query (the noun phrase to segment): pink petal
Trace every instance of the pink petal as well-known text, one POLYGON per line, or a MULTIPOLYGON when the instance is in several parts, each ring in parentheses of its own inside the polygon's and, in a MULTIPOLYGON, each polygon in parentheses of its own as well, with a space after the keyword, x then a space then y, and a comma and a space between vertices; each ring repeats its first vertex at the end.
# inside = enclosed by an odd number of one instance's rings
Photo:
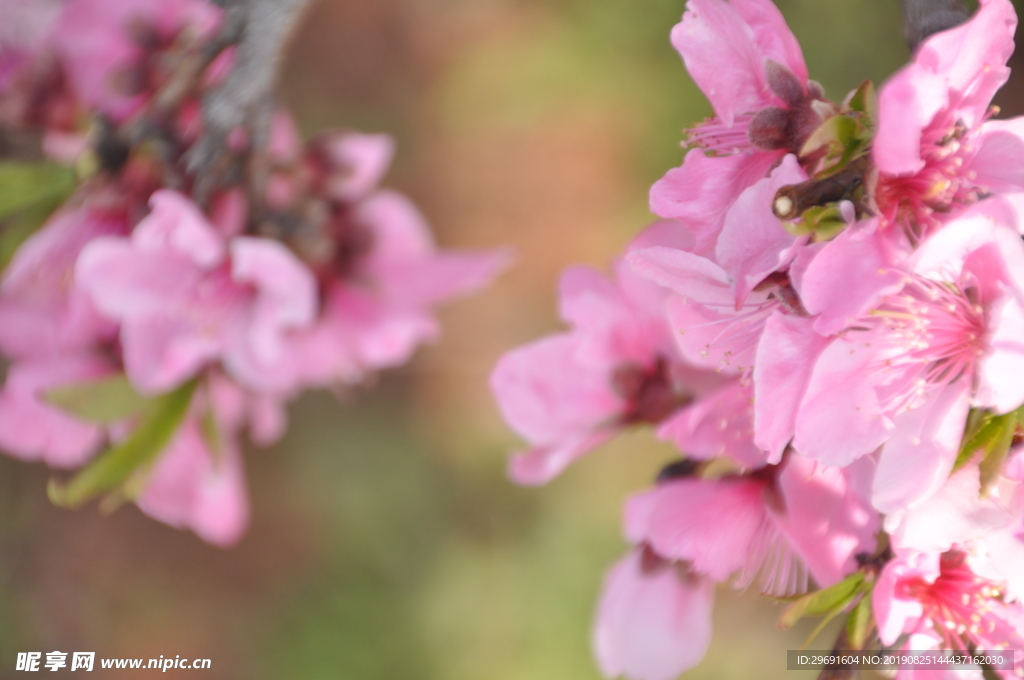
POLYGON ((168 391, 194 375, 205 364, 216 359, 223 346, 221 336, 207 336, 195 333, 193 327, 179 319, 168 317, 150 317, 134 321, 123 326, 121 336, 126 373, 137 390, 145 394, 155 395, 168 391))
POLYGON ((570 267, 564 272, 560 282, 561 316, 576 329, 579 340, 578 357, 582 363, 612 365, 630 362, 642 366, 650 365, 657 356, 672 355, 674 349, 664 317, 664 301, 670 292, 647 279, 641 279, 624 266, 634 281, 632 291, 640 291, 645 297, 639 302, 651 304, 653 308, 644 308, 630 300, 618 282, 589 267, 570 267), (656 296, 660 292, 661 304, 656 303, 656 296))
POLYGON ((203 268, 210 268, 223 260, 226 253, 224 241, 191 199, 177 192, 164 189, 154 193, 149 201, 153 211, 137 225, 132 235, 132 245, 143 251, 172 249, 189 258, 203 268))
POLYGON ((508 248, 491 251, 444 251, 425 257, 380 268, 376 271, 382 291, 396 302, 412 306, 427 306, 447 301, 460 295, 480 289, 487 285, 514 260, 514 254, 508 248))
POLYGON ((620 412, 624 406, 610 386, 610 367, 602 371, 591 366, 580 366, 575 359, 577 341, 571 334, 560 334, 541 339, 503 355, 491 376, 491 387, 505 419, 514 430, 528 441, 538 445, 550 445, 573 439, 591 430, 620 412))
POLYGON ((892 252, 886 237, 877 231, 869 234, 857 233, 852 229, 846 229, 817 253, 803 272, 798 287, 800 298, 806 310, 817 317, 813 325, 819 333, 830 335, 848 327, 852 321, 868 312, 884 296, 898 291, 903 285, 905 277, 896 264, 897 254, 892 252))
POLYGON ((10 357, 29 358, 78 350, 113 337, 117 330, 110 322, 100 317, 88 297, 74 285, 74 270, 76 261, 85 246, 106 235, 121 234, 128 230, 123 217, 85 209, 62 209, 55 213, 44 226, 20 246, 0 280, 0 349, 10 357))
POLYGON ((920 154, 922 133, 936 115, 948 104, 949 94, 946 81, 943 77, 927 71, 913 63, 898 72, 880 89, 879 96, 878 128, 873 146, 873 158, 878 169, 882 172, 894 175, 913 174, 925 166, 920 154))
POLYGON ((656 553, 668 559, 688 561, 694 571, 721 583, 745 568, 751 557, 754 540, 764 529, 767 518, 763 497, 764 483, 741 479, 706 480, 702 479, 681 479, 660 484, 649 492, 654 498, 653 507, 640 509, 650 515, 646 540, 656 553))
POLYGON ((775 100, 766 82, 765 61, 770 58, 789 67, 801 82, 806 82, 807 74, 800 49, 778 11, 766 0, 746 0, 737 4, 716 0, 690 0, 682 21, 672 30, 672 43, 680 53, 691 76, 711 102, 718 116, 727 126, 731 126, 736 115, 760 110, 775 100))
POLYGON ((730 282, 727 272, 711 260, 689 252, 660 246, 635 250, 627 256, 627 261, 637 274, 668 288, 684 298, 692 299, 701 304, 733 307, 733 296, 730 291, 730 282))
POLYGON ((345 202, 356 201, 368 195, 378 184, 390 166, 395 147, 393 138, 385 134, 325 133, 323 147, 329 160, 339 172, 329 187, 329 194, 337 200, 345 202))
POLYGON ((751 388, 742 386, 737 379, 682 409, 658 429, 659 438, 673 442, 677 448, 691 458, 703 460, 724 456, 747 468, 757 468, 767 463, 767 454, 753 443, 753 396, 751 388))
POLYGON ((617 259, 614 264, 615 278, 622 293, 633 306, 650 314, 663 315, 665 303, 669 293, 664 287, 638 274, 628 261, 628 254, 649 247, 662 246, 678 250, 692 251, 696 242, 693 230, 679 220, 661 220, 650 225, 642 231, 627 245, 623 256, 617 259))
POLYGON ((1008 526, 1014 517, 992 497, 981 498, 979 472, 977 464, 969 464, 948 478, 938 492, 902 514, 896 527, 890 531, 894 546, 899 550, 942 553, 952 548, 954 544, 965 544, 969 541, 992 534, 995 530, 1008 526))
POLYGON ((374 239, 373 248, 368 257, 370 267, 380 261, 405 262, 429 255, 436 251, 432 234, 424 218, 415 205, 403 195, 389 190, 381 190, 374 193, 357 205, 357 218, 372 229, 374 239))
POLYGON ((741 306, 755 286, 769 274, 781 269, 795 257, 796 251, 807 239, 791 235, 772 211, 773 198, 782 186, 799 183, 807 178, 794 155, 788 155, 769 177, 759 181, 742 193, 727 213, 715 252, 717 261, 729 274, 735 288, 737 309, 741 306))
POLYGON ((745 374, 754 364, 755 354, 767 315, 758 313, 757 305, 749 305, 755 308, 751 313, 737 314, 731 310, 731 302, 727 307, 730 311, 721 314, 714 308, 686 301, 680 298, 671 298, 667 306, 669 324, 675 332, 675 339, 680 352, 684 358, 695 366, 722 372, 728 375, 745 374))
POLYGON ((1007 120, 989 120, 982 125, 974 143, 979 147, 970 163, 967 171, 974 174, 974 183, 992 192, 1020 190, 1024 188, 1024 124, 1024 118, 1018 117, 1007 120))
POLYGON ((562 473, 570 465, 583 456, 607 442, 618 433, 618 428, 609 428, 583 432, 576 436, 570 436, 552 445, 538 447, 522 453, 515 454, 509 461, 508 472, 509 478, 517 484, 528 486, 538 486, 546 484, 562 473))
POLYGON ((816 363, 798 414, 793 445, 795 449, 805 456, 832 466, 843 467, 856 459, 873 451, 890 436, 891 425, 883 414, 875 389, 879 381, 870 368, 877 358, 873 352, 859 344, 839 337, 821 353, 816 363))
POLYGON ((89 355, 70 355, 14 363, 8 369, 6 381, 0 395, 0 448, 11 455, 26 460, 41 460, 54 467, 71 468, 81 466, 96 452, 104 437, 103 429, 95 424, 82 421, 44 402, 43 393, 50 389, 77 382, 100 378, 110 373, 111 368, 107 362, 89 355))
POLYGON ((564 270, 559 281, 559 311, 561 318, 574 327, 597 330, 603 330, 616 323, 629 320, 629 307, 614 281, 598 270, 587 266, 571 266, 564 270))
POLYGON ((48 42, 57 53, 68 73, 70 82, 78 97, 120 122, 135 113, 145 101, 143 96, 120 94, 112 84, 118 71, 133 66, 143 55, 142 48, 133 40, 129 30, 132 22, 142 21, 165 38, 173 38, 181 29, 190 28, 202 35, 207 35, 217 27, 220 15, 219 9, 200 0, 75 0, 66 4, 54 26, 48 42))
POLYGON ((951 472, 958 452, 969 408, 969 386, 966 380, 960 380, 947 386, 935 389, 924 405, 896 417, 894 431, 882 450, 873 486, 873 505, 882 513, 891 513, 911 507, 937 492, 951 472))
POLYGON ((609 678, 623 676, 632 680, 674 680, 682 672, 698 664, 705 655, 711 639, 711 613, 715 589, 709 580, 679 573, 676 567, 663 562, 646 568, 641 550, 636 550, 614 566, 606 577, 596 619, 593 637, 594 650, 602 671, 609 678))
POLYGON ((218 458, 211 454, 195 420, 188 420, 181 427, 174 440, 156 462, 145 490, 135 501, 142 511, 157 520, 179 528, 191 529, 205 541, 221 547, 231 547, 239 541, 247 528, 249 520, 249 504, 241 458, 236 446, 231 442, 224 446, 218 458))
POLYGON ((1010 0, 983 0, 978 10, 972 19, 954 28, 933 35, 921 45, 915 57, 914 63, 926 71, 944 76, 951 91, 965 97, 966 102, 961 103, 959 112, 969 128, 978 124, 993 95, 1005 82, 1009 74, 1006 64, 1014 50, 1014 34, 1018 19, 1010 0), (965 111, 964 103, 970 106, 965 111))
POLYGON ((270 361, 276 359, 282 349, 279 335, 282 330, 305 326, 313 321, 317 312, 317 285, 312 273, 295 255, 280 243, 266 239, 251 237, 237 237, 231 243, 232 278, 237 282, 251 286, 256 290, 250 339, 258 358, 270 361))
POLYGON ((1024 405, 1024 385, 1020 379, 1024 372, 1024 308, 1018 298, 1005 295, 988 307, 987 322, 989 329, 988 346, 976 369, 978 380, 973 405, 992 408, 998 413, 1006 413, 1024 405))
POLYGON ((770 168, 783 156, 784 152, 753 152, 721 156, 707 156, 702 149, 693 149, 686 154, 682 167, 671 170, 653 185, 650 194, 650 210, 663 218, 680 219, 691 229, 695 237, 695 243, 690 250, 704 256, 713 252, 728 210, 743 191, 766 176, 770 168))
POLYGON ((799 407, 806 391, 815 363, 830 341, 813 330, 814 320, 785 315, 775 311, 768 319, 758 347, 754 368, 754 442, 768 453, 768 462, 777 463, 794 435, 799 407))
POLYGON ((884 567, 877 580, 872 593, 873 613, 878 626, 879 636, 884 645, 891 646, 901 634, 916 627, 916 623, 923 614, 923 607, 918 600, 909 598, 901 592, 900 581, 919 578, 932 583, 939 573, 938 554, 932 554, 917 554, 892 560, 884 567))
POLYGON ((875 534, 882 528, 879 514, 871 508, 866 496, 859 493, 868 483, 857 478, 870 478, 875 464, 868 458, 862 458, 846 468, 829 468, 797 455, 790 455, 776 482, 784 500, 784 508, 780 510, 769 509, 779 529, 807 566, 819 587, 830 587, 857 569, 856 556, 861 553, 873 554, 875 550, 875 534))
POLYGON ((774 3, 769 0, 730 0, 730 4, 751 28, 758 47, 765 56, 789 68, 801 82, 806 82, 809 78, 806 64, 799 43, 788 27, 783 16, 774 3))
POLYGON ((304 359, 314 374, 321 373, 314 367, 328 356, 337 371, 328 371, 328 384, 344 375, 344 379, 351 381, 353 368, 360 372, 396 366, 406 362, 419 344, 434 340, 440 333, 439 324, 430 311, 393 304, 373 294, 338 284, 329 293, 326 305, 314 334, 321 336, 316 341, 324 355, 311 354, 304 359))

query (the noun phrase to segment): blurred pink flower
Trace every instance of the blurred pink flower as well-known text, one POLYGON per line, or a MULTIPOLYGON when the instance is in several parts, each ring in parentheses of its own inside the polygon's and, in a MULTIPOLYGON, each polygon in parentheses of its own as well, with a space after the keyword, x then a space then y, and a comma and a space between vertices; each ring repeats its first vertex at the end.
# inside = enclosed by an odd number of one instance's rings
POLYGON ((67 0, 54 26, 49 42, 69 75, 71 85, 81 101, 120 122, 137 112, 160 84, 160 52, 169 48, 177 41, 188 41, 211 35, 219 23, 221 10, 205 0, 67 0))
POLYGON ((330 269, 321 275, 322 309, 313 327, 292 337, 292 347, 302 366, 300 373, 304 384, 322 386, 357 381, 369 372, 406 363, 418 345, 436 339, 441 331, 433 307, 459 295, 485 286, 511 259, 506 251, 476 252, 438 251, 423 217, 408 199, 395 192, 380 190, 335 216, 335 226, 355 231, 354 239, 365 239, 365 247, 339 239, 339 251, 330 269))
POLYGON ((80 381, 92 380, 109 374, 113 370, 108 361, 96 356, 81 354, 30 359, 16 362, 8 368, 6 380, 0 393, 0 449, 13 456, 26 460, 40 460, 53 467, 72 468, 82 465, 97 451, 105 436, 104 428, 96 424, 82 421, 45 402, 42 397, 47 390, 80 381))
MULTIPOLYGON (((688 366, 680 359, 663 312, 668 291, 633 274, 624 258, 616 263, 614 279, 584 266, 566 270, 560 284, 561 315, 573 330, 548 337, 507 353, 499 362, 491 376, 491 386, 507 422, 535 448, 514 457, 509 470, 514 481, 525 484, 545 484, 576 459, 615 435, 624 427, 638 423, 660 424, 699 393, 721 382, 688 366)), ((677 222, 660 222, 650 227, 628 247, 627 251, 657 244, 686 245, 691 242, 689 232, 677 222)))
POLYGON ((401 194, 377 186, 388 168, 395 146, 390 136, 331 131, 319 134, 301 150, 297 131, 288 115, 278 115, 271 140, 271 152, 280 167, 271 180, 269 202, 279 210, 291 205, 307 189, 324 207, 326 225, 321 239, 298 239, 290 244, 308 260, 318 279, 322 305, 314 325, 289 337, 290 353, 296 358, 296 386, 326 387, 362 380, 368 373, 406 363, 418 345, 435 339, 441 331, 433 310, 438 304, 487 285, 512 259, 508 251, 470 252, 438 250, 426 221, 411 201, 401 194))
POLYGON ((248 527, 250 511, 239 440, 244 427, 248 426, 258 444, 270 444, 280 435, 283 427, 279 406, 262 395, 247 393, 224 376, 213 372, 194 398, 190 414, 146 476, 145 486, 135 501, 142 511, 155 519, 175 527, 192 530, 205 541, 221 547, 230 547, 240 540, 248 527), (203 425, 204 419, 215 424, 212 432, 203 425))
POLYGON ((698 664, 705 655, 711 640, 711 614, 714 597, 714 585, 711 580, 689 572, 681 565, 662 559, 647 547, 639 547, 613 566, 606 577, 593 631, 593 645, 602 673, 609 678, 623 676, 631 680, 672 680, 684 671, 698 664))
POLYGON ((54 214, 45 225, 20 247, 0 279, 0 348, 7 356, 18 359, 46 356, 84 349, 113 338, 116 332, 115 325, 99 315, 86 294, 73 284, 75 263, 81 251, 94 239, 107 236, 118 236, 128 232, 127 220, 121 210, 110 210, 100 205, 86 203, 78 206, 66 206, 54 214))
POLYGON ((233 378, 253 389, 274 389, 290 384, 294 370, 284 334, 313 322, 317 297, 312 273, 281 244, 265 239, 239 236, 226 243, 189 199, 173 191, 161 190, 152 195, 152 212, 135 229, 130 238, 98 237, 83 250, 76 268, 76 285, 86 291, 101 312, 120 322, 125 368, 135 387, 145 393, 159 393, 173 388, 212 362, 220 360, 233 378))

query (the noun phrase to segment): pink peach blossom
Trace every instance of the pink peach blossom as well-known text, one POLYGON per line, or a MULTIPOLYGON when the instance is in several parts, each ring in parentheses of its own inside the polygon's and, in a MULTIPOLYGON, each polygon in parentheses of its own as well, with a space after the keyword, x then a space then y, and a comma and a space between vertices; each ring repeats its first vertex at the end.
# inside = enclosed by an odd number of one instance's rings
POLYGON ((169 390, 214 361, 221 361, 231 376, 248 386, 259 389, 272 389, 291 380, 291 366, 284 334, 312 323, 316 304, 315 284, 311 273, 279 243, 251 237, 237 237, 226 243, 189 199, 172 191, 160 190, 152 198, 153 211, 135 229, 130 239, 110 237, 96 239, 83 250, 76 267, 77 286, 86 291, 98 309, 121 324, 121 338, 126 370, 135 387, 148 394, 169 390))
POLYGON ((823 97, 819 86, 810 83, 801 50, 778 10, 769 0, 690 0, 682 21, 672 31, 672 42, 683 58, 689 73, 711 102, 717 116, 689 130, 689 150, 681 167, 670 171, 650 189, 651 211, 662 217, 680 219, 693 229, 698 241, 693 251, 704 256, 713 250, 729 209, 744 191, 762 179, 789 152, 799 152, 804 141, 823 119, 812 103, 823 97))
POLYGON ((1024 168, 1019 151, 1024 150, 1024 130, 1020 119, 988 122, 990 100, 1010 75, 1006 63, 1014 48, 1013 37, 1017 19, 1010 0, 984 0, 975 16, 965 24, 932 36, 921 45, 912 62, 891 78, 879 91, 878 127, 871 154, 880 174, 873 196, 886 223, 900 222, 908 231, 919 235, 936 226, 952 210, 971 204, 993 191, 1024 188, 1024 168))
MULTIPOLYGON (((1024 657, 1024 609, 1019 601, 1009 602, 1004 599, 1002 585, 980 577, 968 567, 966 555, 958 550, 944 553, 900 553, 885 566, 877 580, 872 593, 872 603, 879 636, 883 644, 891 645, 903 634, 914 635, 918 645, 930 639, 935 648, 965 651, 973 649, 990 650, 1003 649, 1012 650, 1017 665, 1024 657)), ((1014 677, 1013 671, 996 671, 1001 677, 1014 677)))
MULTIPOLYGON (((619 261, 612 279, 586 267, 571 268, 563 274, 560 290, 562 316, 572 327, 572 331, 545 338, 504 355, 491 376, 491 386, 507 422, 534 447, 513 459, 511 473, 514 480, 527 484, 546 483, 578 457, 609 439, 628 424, 662 422, 694 396, 693 388, 709 380, 680 360, 662 311, 667 292, 633 274, 625 261, 619 261)), ((665 222, 650 227, 631 247, 651 246, 656 243, 688 244, 688 232, 677 223, 665 222)))
POLYGON ((1015 231, 992 219, 988 206, 983 204, 938 231, 915 253, 899 293, 884 295, 885 287, 876 287, 877 302, 819 353, 798 410, 793 445, 804 455, 839 467, 882 446, 874 494, 874 504, 885 513, 905 508, 935 492, 952 470, 970 405, 1006 413, 1024 403, 1024 388, 1015 378, 1024 359, 1024 347, 1017 340, 1024 316, 1024 245, 1015 231))

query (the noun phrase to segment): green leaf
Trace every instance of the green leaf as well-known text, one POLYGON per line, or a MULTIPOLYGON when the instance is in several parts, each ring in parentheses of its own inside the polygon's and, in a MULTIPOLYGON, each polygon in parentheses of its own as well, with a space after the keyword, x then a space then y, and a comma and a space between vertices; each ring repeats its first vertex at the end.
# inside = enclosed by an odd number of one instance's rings
POLYGON ((833 615, 850 604, 858 593, 862 592, 865 577, 862 572, 856 572, 839 583, 827 588, 810 593, 802 597, 786 608, 779 620, 779 626, 788 629, 805 616, 821 616, 829 614, 833 615))
POLYGON ((49 390, 44 395, 44 400, 74 416, 83 420, 100 423, 110 423, 136 415, 149 403, 148 399, 138 394, 123 373, 92 380, 73 383, 49 390))
POLYGON ((137 470, 152 463, 171 440, 187 413, 197 382, 192 380, 171 392, 152 399, 143 411, 136 429, 122 442, 111 448, 72 478, 66 485, 61 485, 54 480, 49 483, 48 492, 51 501, 58 506, 74 508, 93 498, 118 488, 137 470))
POLYGON ((0 164, 0 219, 8 217, 18 212, 29 209, 40 204, 56 205, 70 195, 74 188, 75 182, 74 172, 71 168, 51 163, 21 163, 8 162, 0 164))
POLYGON ((872 613, 872 606, 870 593, 866 593, 852 610, 847 619, 846 626, 846 635, 851 649, 860 650, 865 648, 869 634, 874 625, 872 613))

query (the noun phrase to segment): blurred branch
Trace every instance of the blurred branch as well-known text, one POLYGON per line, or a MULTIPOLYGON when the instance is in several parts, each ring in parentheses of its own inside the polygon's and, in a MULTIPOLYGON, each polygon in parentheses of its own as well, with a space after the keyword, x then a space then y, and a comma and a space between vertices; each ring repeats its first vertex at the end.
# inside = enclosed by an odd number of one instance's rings
POLYGON ((236 65, 222 84, 207 94, 203 102, 204 134, 189 154, 189 169, 196 174, 196 195, 202 201, 216 185, 216 174, 225 156, 228 134, 236 128, 243 127, 249 132, 253 158, 258 158, 268 136, 269 125, 274 105, 274 88, 288 41, 306 8, 313 0, 215 0, 228 11, 219 44, 237 44, 236 65))
POLYGON ((956 26, 968 19, 970 15, 961 0, 901 0, 905 19, 905 35, 909 46, 912 51, 923 41, 933 34, 956 26))

